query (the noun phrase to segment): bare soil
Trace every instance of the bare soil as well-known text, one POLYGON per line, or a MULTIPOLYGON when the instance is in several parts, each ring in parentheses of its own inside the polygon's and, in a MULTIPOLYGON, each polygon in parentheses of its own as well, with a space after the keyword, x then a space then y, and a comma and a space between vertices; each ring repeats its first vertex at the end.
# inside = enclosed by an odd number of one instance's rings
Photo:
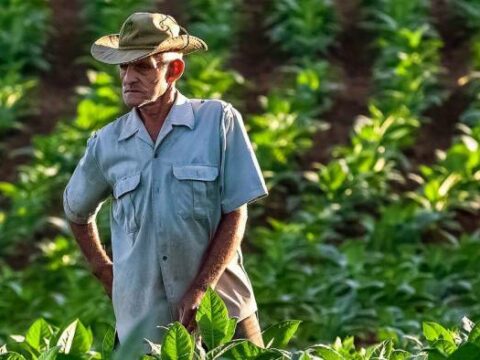
POLYGON ((353 123, 358 115, 367 114, 367 104, 371 91, 371 74, 374 55, 371 48, 372 36, 361 27, 361 0, 336 0, 335 4, 342 29, 334 45, 330 50, 327 57, 331 64, 338 69, 340 86, 339 91, 334 95, 333 104, 329 111, 321 118, 331 126, 328 130, 318 132, 314 138, 314 144, 310 151, 305 154, 301 166, 306 169, 310 168, 313 162, 327 163, 331 157, 331 151, 334 146, 345 144, 348 142, 353 123))
POLYGON ((258 100, 259 96, 268 94, 269 90, 278 85, 281 79, 278 71, 282 65, 286 64, 288 60, 288 56, 281 51, 278 46, 272 43, 268 36, 269 29, 265 24, 265 14, 268 14, 272 4, 272 0, 259 1, 255 0, 246 0, 242 2, 239 17, 242 19, 235 42, 233 46, 233 52, 229 63, 230 67, 239 72, 247 80, 247 88, 242 97, 244 101, 244 106, 243 111, 249 114, 261 112, 262 109, 258 100))
POLYGON ((458 80, 469 73, 470 69, 469 59, 471 58, 470 38, 471 34, 464 24, 450 8, 447 0, 431 0, 431 12, 432 22, 444 42, 441 52, 441 64, 445 70, 441 75, 440 84, 448 93, 447 99, 440 104, 427 110, 425 115, 429 120, 421 128, 415 146, 406 153, 416 167, 421 164, 430 164, 436 161, 435 150, 444 150, 450 147, 455 131, 455 127, 461 114, 468 106, 470 99, 465 88, 459 85, 458 80))

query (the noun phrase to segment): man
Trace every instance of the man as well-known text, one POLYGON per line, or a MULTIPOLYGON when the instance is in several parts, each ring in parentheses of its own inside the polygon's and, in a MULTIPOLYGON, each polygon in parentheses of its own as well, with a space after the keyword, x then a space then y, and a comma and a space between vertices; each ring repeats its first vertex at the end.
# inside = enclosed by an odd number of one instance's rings
POLYGON ((226 303, 230 315, 239 319, 235 337, 246 338, 263 347, 252 286, 244 269, 240 245, 247 219, 247 204, 269 194, 239 112, 228 103, 217 100, 190 100, 174 87, 186 68, 182 56, 198 50, 208 50, 204 41, 188 34, 180 35, 181 28, 172 17, 156 13, 134 13, 124 23, 118 35, 106 35, 92 45, 92 56, 103 63, 119 65, 124 103, 132 110, 100 129, 88 140, 86 150, 64 191, 64 208, 74 235, 94 274, 102 283, 112 300, 116 321, 116 334, 120 343, 132 337, 160 342, 163 334, 161 327, 177 319, 191 331, 194 327, 195 311, 208 287, 214 287, 226 303), (98 210, 111 193, 113 197, 110 218, 113 262, 102 248, 95 221, 98 210))

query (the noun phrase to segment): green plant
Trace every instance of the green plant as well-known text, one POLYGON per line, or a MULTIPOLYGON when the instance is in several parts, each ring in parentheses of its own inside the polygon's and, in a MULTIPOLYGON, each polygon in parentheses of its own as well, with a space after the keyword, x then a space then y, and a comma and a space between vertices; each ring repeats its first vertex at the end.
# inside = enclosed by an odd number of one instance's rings
POLYGON ((468 27, 473 30, 478 31, 479 27, 480 15, 480 3, 476 0, 449 0, 448 2, 451 9, 460 17, 466 20, 468 27))
POLYGON ((203 39, 207 44, 210 51, 220 55, 224 58, 228 57, 228 53, 236 39, 238 31, 243 20, 240 7, 241 2, 237 0, 189 0, 189 9, 187 22, 191 25, 188 26, 190 33, 203 39))
POLYGON ((395 348, 392 341, 388 340, 365 348, 359 348, 355 346, 353 337, 347 337, 342 341, 338 337, 332 345, 317 344, 311 345, 301 350, 283 350, 297 331, 299 321, 284 321, 265 330, 262 334, 267 344, 265 348, 258 347, 246 340, 232 340, 236 320, 228 318, 226 308, 219 296, 210 289, 205 296, 196 315, 197 331, 192 335, 178 322, 169 325, 165 334, 161 345, 147 341, 150 347, 150 353, 144 354, 140 351, 131 351, 131 346, 127 347, 128 340, 117 350, 113 352, 113 328, 109 329, 104 338, 101 352, 92 350, 92 332, 77 319, 64 328, 55 328, 42 319, 35 320, 24 336, 12 335, 13 345, 5 345, 0 348, 0 358, 21 360, 32 359, 110 359, 138 359, 185 360, 222 359, 241 360, 245 359, 258 360, 262 359, 343 360, 427 360, 450 359, 475 360, 480 350, 480 343, 478 333, 480 327, 464 317, 462 329, 449 330, 435 322, 423 322, 423 333, 427 341, 427 347, 417 340, 409 351, 395 348), (200 346, 199 335, 203 340, 205 347, 200 346))
POLYGON ((302 0, 298 1, 286 0, 280 0, 273 3, 272 12, 267 21, 271 28, 269 33, 273 41, 289 53, 298 58, 306 57, 312 59, 319 53, 325 52, 327 48, 334 41, 334 36, 338 29, 338 25, 334 9, 333 4, 330 0, 302 0))
POLYGON ((0 78, 0 135, 3 135, 7 131, 14 127, 21 128, 22 126, 18 119, 27 113, 26 104, 27 93, 36 85, 36 80, 31 79, 27 80, 22 78, 19 73, 11 71, 4 74, 0 78))
POLYGON ((413 114, 419 114, 430 106, 440 103, 444 96, 438 88, 438 79, 440 68, 439 50, 441 43, 437 36, 430 34, 431 30, 426 25, 418 28, 403 28, 394 33, 390 38, 383 38, 380 42, 381 53, 373 74, 379 90, 375 104, 385 111, 391 111, 403 106, 409 109, 413 114))
POLYGON ((238 89, 244 85, 244 78, 238 72, 231 70, 224 70, 225 64, 225 58, 215 54, 206 53, 186 59, 186 68, 185 73, 177 85, 179 89, 190 97, 197 98, 230 98, 238 94, 238 89))
POLYGON ((135 12, 150 11, 154 10, 154 5, 152 0, 117 0, 113 2, 110 0, 91 0, 93 1, 86 2, 82 8, 82 15, 85 17, 87 26, 87 43, 89 47, 91 42, 106 34, 118 33, 122 24, 131 13, 135 12))
POLYGON ((35 233, 52 226, 51 216, 57 213, 61 199, 62 191, 75 167, 76 163, 82 154, 84 145, 93 130, 110 122, 123 110, 119 96, 112 85, 113 79, 106 74, 89 72, 92 87, 84 90, 84 96, 77 108, 77 116, 74 122, 70 124, 60 123, 52 134, 44 136, 39 136, 34 139, 34 158, 31 164, 23 166, 20 171, 18 183, 0 182, 0 192, 11 202, 8 211, 1 212, 0 225, 0 231, 3 235, 1 240, 2 246, 2 253, 8 251, 8 246, 22 239, 32 239, 35 233))
POLYGON ((441 101, 443 94, 438 88, 440 39, 428 24, 426 4, 401 1, 365 1, 366 26, 377 31, 376 43, 379 51, 373 70, 374 80, 374 95, 369 102, 369 115, 357 117, 348 146, 336 146, 332 151, 333 159, 327 164, 320 164, 317 171, 307 172, 306 177, 310 181, 309 190, 303 197, 305 210, 301 216, 306 219, 309 228, 318 230, 318 236, 322 239, 338 240, 345 236, 362 236, 367 235, 383 209, 399 201, 403 197, 392 189, 407 182, 406 174, 410 167, 408 158, 402 152, 415 143, 417 130, 423 121, 422 114, 425 108, 441 101))
POLYGON ((90 272, 86 263, 83 259, 74 240, 63 236, 58 236, 51 240, 45 240, 37 244, 35 249, 31 249, 35 254, 30 261, 30 265, 21 271, 12 269, 4 263, 0 263, 0 324, 0 343, 5 342, 10 334, 17 329, 26 327, 30 324, 33 318, 42 318, 50 323, 63 328, 76 318, 81 317, 83 322, 89 325, 95 332, 100 333, 104 332, 114 320, 113 310, 108 298, 99 282, 90 272))
POLYGON ((256 251, 245 258, 247 270, 250 274, 263 320, 266 324, 273 324, 286 318, 295 318, 303 321, 296 344, 302 346, 313 341, 331 341, 337 336, 355 335, 361 341, 384 340, 391 338, 404 345, 407 340, 406 335, 419 331, 422 321, 439 321, 453 325, 466 313, 476 320, 480 315, 480 309, 477 304, 480 284, 476 276, 478 265, 475 260, 479 238, 465 236, 454 243, 438 243, 424 244, 418 241, 424 230, 436 219, 430 219, 428 214, 417 213, 418 208, 406 209, 389 209, 390 216, 383 218, 382 222, 372 221, 367 229, 376 227, 376 231, 361 239, 350 238, 334 245, 322 241, 325 232, 333 230, 330 224, 321 229, 321 214, 308 213, 294 221, 283 222, 271 220, 272 229, 257 228, 251 238, 256 251), (309 217, 314 217, 316 226, 312 228, 309 217))
POLYGON ((29 112, 28 108, 27 95, 36 84, 37 80, 31 77, 36 71, 48 69, 48 65, 43 56, 43 48, 51 29, 49 28, 50 12, 47 0, 30 0, 26 1, 14 0, 7 0, 2 3, 2 10, 0 14, 0 46, 1 50, 0 56, 0 136, 4 136, 6 132, 14 128, 21 128, 20 118, 29 112))
POLYGON ((50 12, 47 0, 5 0, 2 4, 2 10, 0 14, 0 27, 2 31, 0 34, 0 67, 1 72, 12 71, 17 71, 23 74, 34 69, 46 69, 48 65, 43 56, 43 47, 51 30, 49 27, 50 12))

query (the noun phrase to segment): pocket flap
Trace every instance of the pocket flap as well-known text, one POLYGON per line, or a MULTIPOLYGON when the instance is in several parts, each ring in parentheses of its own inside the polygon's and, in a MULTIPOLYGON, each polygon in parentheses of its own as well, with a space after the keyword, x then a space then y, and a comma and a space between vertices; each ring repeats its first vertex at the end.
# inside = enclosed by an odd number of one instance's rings
POLYGON ((138 185, 140 181, 140 174, 134 174, 136 175, 131 175, 120 179, 116 182, 114 186, 113 193, 114 197, 117 199, 126 193, 135 189, 138 185))
POLYGON ((198 165, 173 165, 173 173, 176 178, 180 180, 193 180, 208 181, 212 181, 216 179, 218 175, 218 169, 216 166, 198 165))

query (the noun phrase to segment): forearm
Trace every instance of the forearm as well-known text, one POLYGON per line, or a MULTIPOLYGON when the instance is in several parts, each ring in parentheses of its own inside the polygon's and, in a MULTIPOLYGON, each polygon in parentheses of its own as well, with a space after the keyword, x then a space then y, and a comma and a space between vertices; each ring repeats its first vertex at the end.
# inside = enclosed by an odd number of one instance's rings
POLYGON ((78 224, 70 221, 69 223, 75 238, 83 254, 90 266, 93 273, 98 277, 100 276, 103 269, 112 263, 111 259, 105 251, 101 243, 96 222, 94 221, 87 224, 78 224))
POLYGON ((247 207, 245 205, 240 208, 223 216, 212 240, 204 255, 200 270, 191 287, 205 291, 210 286, 215 287, 218 281, 240 246, 245 230, 247 218, 247 207))

